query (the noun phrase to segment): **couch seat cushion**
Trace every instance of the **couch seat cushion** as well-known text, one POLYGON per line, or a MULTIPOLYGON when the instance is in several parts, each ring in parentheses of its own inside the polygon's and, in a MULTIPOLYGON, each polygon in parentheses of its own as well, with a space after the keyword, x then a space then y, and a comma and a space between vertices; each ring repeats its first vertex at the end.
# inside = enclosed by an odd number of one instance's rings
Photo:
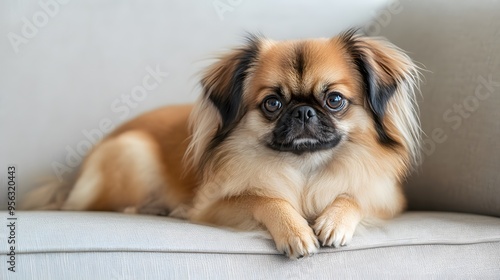
MULTIPOLYGON (((17 276, 48 272, 53 265, 68 278, 76 267, 95 262, 94 270, 83 272, 82 278, 95 277, 105 279, 108 273, 120 271, 141 277, 151 272, 174 276, 193 275, 203 276, 210 272, 221 278, 233 278, 249 270, 255 273, 264 273, 269 270, 276 274, 279 269, 290 272, 286 265, 294 263, 298 274, 305 273, 300 267, 307 263, 328 265, 322 268, 324 275, 340 275, 347 272, 346 267, 333 267, 336 261, 354 258, 347 264, 352 273, 362 276, 371 269, 378 268, 378 272, 392 273, 379 265, 396 269, 393 275, 409 275, 402 273, 415 271, 419 273, 446 272, 447 266, 452 265, 456 270, 449 273, 461 271, 475 275, 500 275, 500 218, 467 214, 428 212, 408 212, 377 228, 370 228, 355 236, 350 245, 339 249, 322 248, 316 256, 295 261, 289 260, 276 251, 273 242, 265 232, 242 232, 194 224, 181 220, 155 216, 127 215, 118 213, 37 211, 33 212, 18 212, 16 234, 17 276), (445 263, 431 271, 420 270, 433 263, 435 258, 445 263), (119 264, 112 262, 106 264, 107 258, 120 260, 119 264), (199 266, 212 268, 200 274, 199 266), (166 263, 169 257, 181 264, 166 263), (461 253, 465 259, 470 259, 469 263, 461 263, 461 253), (402 262, 400 268, 391 258, 402 262), (140 274, 134 268, 145 270, 140 274), (146 269, 148 265, 159 266, 146 269), (41 263, 37 263, 44 258, 49 258, 41 263), (146 264, 143 259, 150 259, 146 264)), ((0 246, 1 262, 6 263, 7 246, 0 246)), ((2 269, 0 279, 8 279, 2 276, 12 276, 6 269, 2 269)), ((4 225, 0 231, 0 236, 7 236, 7 229, 4 225)), ((52 271, 50 275, 57 278, 58 274, 52 271)))

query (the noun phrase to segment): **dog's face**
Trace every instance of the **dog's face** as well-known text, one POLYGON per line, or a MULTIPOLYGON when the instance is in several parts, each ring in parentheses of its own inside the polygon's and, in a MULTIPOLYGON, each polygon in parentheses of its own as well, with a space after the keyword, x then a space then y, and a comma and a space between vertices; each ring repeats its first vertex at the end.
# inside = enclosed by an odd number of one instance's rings
POLYGON ((414 161, 418 153, 418 118, 416 114, 412 87, 416 77, 416 68, 409 58, 394 46, 384 41, 358 36, 350 31, 333 38, 296 41, 277 42, 259 38, 251 37, 245 46, 226 55, 209 69, 202 81, 205 94, 195 108, 192 120, 194 126, 193 137, 195 145, 193 149, 194 161, 203 160, 203 155, 208 157, 211 151, 228 141, 243 141, 254 140, 261 146, 278 153, 285 153, 295 156, 341 149, 344 142, 376 146, 381 149, 402 149, 405 162, 414 161))
POLYGON ((305 152, 313 152, 335 148, 341 141, 349 137, 348 124, 354 122, 363 121, 355 119, 351 111, 355 110, 357 105, 363 107, 364 99, 360 76, 342 44, 325 39, 307 41, 267 43, 260 54, 260 63, 255 64, 253 73, 248 78, 249 87, 244 99, 250 104, 247 110, 252 127, 259 128, 254 134, 259 135, 264 145, 273 150, 283 152, 289 152, 300 155, 305 152))

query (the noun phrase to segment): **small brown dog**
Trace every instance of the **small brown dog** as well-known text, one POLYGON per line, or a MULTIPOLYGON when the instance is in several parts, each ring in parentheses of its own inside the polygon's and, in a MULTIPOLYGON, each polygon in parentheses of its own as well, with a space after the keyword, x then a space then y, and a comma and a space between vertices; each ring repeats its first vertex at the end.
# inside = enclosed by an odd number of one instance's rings
POLYGON ((418 81, 418 71, 411 59, 395 46, 383 40, 356 35, 353 30, 332 38, 279 42, 251 36, 245 45, 225 55, 205 72, 201 82, 203 94, 193 106, 175 106, 163 108, 143 115, 123 125, 97 145, 84 161, 77 179, 65 200, 45 207, 45 209, 121 211, 139 213, 170 213, 196 222, 250 229, 264 226, 271 234, 278 249, 292 258, 314 254, 320 246, 344 246, 350 241, 360 221, 371 218, 388 219, 401 212, 406 204, 400 185, 418 160, 420 148, 420 130, 414 91, 418 81))

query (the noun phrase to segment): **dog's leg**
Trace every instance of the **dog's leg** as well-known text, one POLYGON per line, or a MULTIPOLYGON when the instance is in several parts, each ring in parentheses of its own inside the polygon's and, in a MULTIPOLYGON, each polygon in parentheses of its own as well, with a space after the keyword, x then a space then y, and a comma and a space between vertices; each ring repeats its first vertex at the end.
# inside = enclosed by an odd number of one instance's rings
POLYGON ((362 218, 362 212, 357 202, 351 197, 347 195, 341 195, 334 200, 321 214, 316 220, 313 228, 323 246, 332 246, 337 247, 344 246, 351 240, 357 226, 362 218))
POLYGON ((203 217, 193 218, 199 222, 203 222, 221 225, 241 227, 242 223, 248 225, 255 221, 265 226, 272 236, 279 251, 284 253, 291 258, 299 258, 305 256, 311 255, 317 252, 319 245, 318 241, 313 231, 306 220, 286 201, 282 199, 271 198, 247 195, 225 199, 217 203, 208 211, 203 214, 203 217))

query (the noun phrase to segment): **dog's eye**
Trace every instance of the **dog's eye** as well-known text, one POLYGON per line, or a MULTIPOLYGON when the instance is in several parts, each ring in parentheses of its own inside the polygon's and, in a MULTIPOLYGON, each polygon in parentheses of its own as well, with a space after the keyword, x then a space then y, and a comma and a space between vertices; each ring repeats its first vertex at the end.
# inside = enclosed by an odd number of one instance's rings
POLYGON ((341 110, 345 107, 346 101, 342 96, 342 95, 336 92, 332 92, 327 95, 326 101, 326 105, 333 111, 339 111, 341 110))
POLYGON ((281 101, 278 98, 274 97, 270 97, 266 99, 265 100, 263 103, 263 107, 267 112, 274 113, 281 109, 282 105, 281 101))

